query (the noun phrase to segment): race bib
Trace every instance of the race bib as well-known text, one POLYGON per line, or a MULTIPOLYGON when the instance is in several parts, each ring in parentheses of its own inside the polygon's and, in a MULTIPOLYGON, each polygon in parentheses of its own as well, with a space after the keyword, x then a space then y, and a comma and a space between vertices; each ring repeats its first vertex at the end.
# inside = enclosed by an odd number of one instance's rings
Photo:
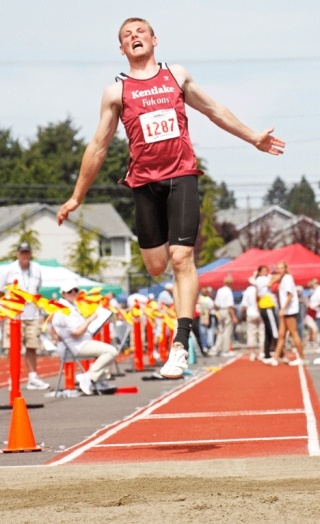
POLYGON ((177 117, 175 109, 166 109, 155 111, 140 115, 140 120, 145 142, 150 143, 166 140, 180 136, 180 131, 178 125, 177 117))

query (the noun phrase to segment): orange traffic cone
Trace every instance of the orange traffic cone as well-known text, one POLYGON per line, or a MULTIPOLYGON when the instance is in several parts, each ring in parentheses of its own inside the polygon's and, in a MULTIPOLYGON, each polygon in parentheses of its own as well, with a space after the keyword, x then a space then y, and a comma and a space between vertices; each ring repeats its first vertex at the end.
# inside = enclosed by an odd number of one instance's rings
POLYGON ((20 397, 14 399, 11 423, 8 440, 8 447, 2 450, 4 453, 13 452, 42 451, 42 448, 36 445, 30 421, 24 398, 20 397))

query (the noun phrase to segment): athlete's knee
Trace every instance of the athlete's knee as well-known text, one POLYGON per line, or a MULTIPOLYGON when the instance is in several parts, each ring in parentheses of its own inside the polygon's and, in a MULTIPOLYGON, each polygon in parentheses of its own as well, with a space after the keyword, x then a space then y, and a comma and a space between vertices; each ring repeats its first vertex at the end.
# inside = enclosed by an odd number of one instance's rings
POLYGON ((141 249, 141 253, 143 258, 144 263, 148 272, 152 276, 158 276, 162 274, 167 268, 168 263, 169 259, 168 248, 166 244, 153 249, 141 249))
POLYGON ((145 262, 146 268, 149 274, 154 277, 159 276, 163 273, 164 273, 167 267, 167 261, 165 262, 160 260, 155 258, 154 260, 149 260, 145 262))
POLYGON ((174 272, 179 271, 189 271, 195 268, 193 252, 193 248, 185 246, 172 246, 172 249, 170 249, 170 258, 172 267, 174 272))

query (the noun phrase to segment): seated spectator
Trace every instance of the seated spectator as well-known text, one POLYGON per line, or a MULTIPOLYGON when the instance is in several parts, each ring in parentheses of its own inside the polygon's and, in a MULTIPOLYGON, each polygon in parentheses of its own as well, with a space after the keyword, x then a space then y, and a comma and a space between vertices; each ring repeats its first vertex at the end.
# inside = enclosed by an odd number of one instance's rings
POLYGON ((95 340, 89 330, 90 323, 97 317, 96 312, 87 318, 81 315, 75 303, 78 295, 78 289, 75 281, 66 281, 62 286, 60 290, 62 298, 58 301, 67 307, 72 311, 69 315, 58 312, 53 315, 52 325, 58 337, 67 347, 71 351, 78 357, 85 359, 97 358, 87 372, 76 375, 80 388, 86 395, 92 395, 94 383, 102 381, 110 376, 109 367, 112 363, 117 355, 117 351, 115 347, 109 344, 95 340))

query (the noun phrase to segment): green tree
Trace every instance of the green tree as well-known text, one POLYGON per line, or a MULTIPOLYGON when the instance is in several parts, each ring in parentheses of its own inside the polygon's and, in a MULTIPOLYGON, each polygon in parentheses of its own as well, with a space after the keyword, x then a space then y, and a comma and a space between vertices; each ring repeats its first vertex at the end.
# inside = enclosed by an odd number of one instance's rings
POLYGON ((10 203, 11 191, 10 186, 17 171, 17 167, 20 163, 23 151, 19 141, 13 139, 10 129, 5 129, 0 131, 0 178, 1 190, 0 205, 7 205, 10 203))
POLYGON ((223 209, 236 208, 236 200, 234 196, 234 192, 229 190, 228 190, 227 186, 225 182, 222 182, 219 186, 219 196, 217 204, 218 208, 219 209, 223 209))
POLYGON ((320 213, 319 207, 316 201, 315 193, 307 180, 305 176, 302 176, 300 183, 294 184, 293 188, 289 191, 288 196, 288 210, 294 214, 299 215, 303 214, 311 218, 316 219, 319 217, 320 213))
POLYGON ((37 258, 37 256, 40 251, 41 246, 40 242, 38 238, 38 233, 36 230, 27 227, 27 218, 24 213, 21 218, 21 222, 19 224, 17 228, 11 228, 7 230, 8 235, 12 235, 12 234, 17 236, 17 240, 11 247, 7 255, 1 258, 2 261, 7 260, 13 260, 16 258, 17 248, 20 243, 24 242, 28 242, 31 247, 32 251, 33 258, 37 258))
POLYGON ((102 166, 98 176, 88 192, 86 198, 86 202, 95 203, 103 202, 107 203, 111 203, 127 224, 130 229, 134 230, 134 215, 132 195, 131 191, 127 186, 123 184, 127 173, 129 161, 129 153, 127 140, 119 138, 116 134, 109 147, 106 159, 102 166))
POLYGON ((101 271, 108 265, 100 258, 97 259, 95 255, 96 249, 94 246, 94 242, 98 241, 98 233, 94 230, 88 230, 84 227, 82 215, 80 213, 80 217, 77 223, 77 232, 78 238, 73 245, 68 246, 68 266, 77 273, 82 276, 94 278, 98 277, 101 278, 101 271))
POLYGON ((285 209, 288 209, 288 190, 284 182, 280 177, 276 177, 271 187, 263 198, 263 205, 277 205, 285 209))
POLYGON ((213 190, 207 190, 202 201, 200 212, 201 218, 199 238, 196 243, 201 245, 197 257, 197 265, 202 266, 215 260, 215 252, 218 248, 222 247, 224 243, 222 238, 218 234, 214 224, 214 217, 215 211, 214 202, 217 196, 213 190))

